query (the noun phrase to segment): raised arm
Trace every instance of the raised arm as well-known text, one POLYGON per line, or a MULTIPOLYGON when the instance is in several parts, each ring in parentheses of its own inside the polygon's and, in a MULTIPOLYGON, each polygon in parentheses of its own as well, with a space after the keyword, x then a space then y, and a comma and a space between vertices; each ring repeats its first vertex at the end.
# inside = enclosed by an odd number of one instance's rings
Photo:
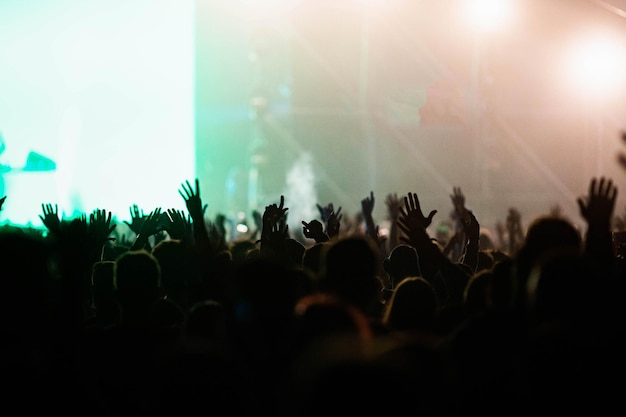
POLYGON ((409 193, 404 198, 404 206, 400 208, 400 212, 398 220, 398 228, 403 233, 400 238, 401 242, 411 246, 417 250, 420 269, 424 277, 435 286, 440 289, 446 286, 441 277, 440 271, 445 263, 452 263, 441 251, 437 245, 433 242, 426 229, 430 225, 437 210, 432 210, 428 216, 424 216, 416 193, 409 193))
POLYGON ((508 245, 509 255, 515 256, 523 242, 525 237, 521 218, 522 220, 521 212, 517 208, 511 207, 508 211, 506 219, 506 228, 508 236, 508 245))
POLYGON ((454 233, 447 243, 444 249, 444 254, 456 263, 458 261, 463 257, 466 252, 467 238, 465 231, 466 228, 464 224, 468 221, 465 204, 465 196, 460 187, 453 187, 453 191, 450 195, 450 199, 452 204, 453 210, 451 214, 454 224, 454 233))
POLYGON ((465 239, 464 251, 461 258, 460 262, 468 266, 472 272, 475 272, 477 268, 479 259, 479 252, 480 226, 478 221, 474 214, 471 210, 466 210, 462 217, 463 221, 463 232, 465 239))
MULTIPOLYGON (((626 170, 626 152, 619 152, 617 157, 618 161, 618 162, 623 169, 626 170)), ((623 145, 626 145, 626 131, 624 131, 621 136, 621 140, 623 145)))
POLYGON ((324 233, 331 239, 339 235, 340 229, 340 224, 342 217, 341 210, 343 209, 339 206, 337 210, 335 210, 333 203, 329 203, 324 206, 317 204, 318 211, 319 211, 322 224, 325 225, 324 233))
POLYGON ((313 239, 317 243, 325 242, 329 240, 329 237, 324 230, 324 226, 318 219, 314 219, 307 223, 308 222, 303 221, 301 222, 303 226, 302 228, 303 234, 306 238, 313 239))
POLYGON ((400 243, 398 229, 398 220, 400 213, 400 208, 402 205, 402 200, 398 198, 397 193, 390 193, 386 195, 385 203, 387 211, 387 218, 390 224, 389 231, 389 236, 388 240, 387 247, 389 253, 400 243))
POLYGON ((137 233, 135 241, 130 249, 132 250, 145 249, 149 251, 152 249, 150 243, 149 238, 159 232, 159 226, 161 221, 162 211, 161 207, 157 207, 157 208, 148 214, 144 219, 138 234, 137 233))
POLYGON ((400 214, 403 224, 407 224, 408 223, 415 226, 420 226, 424 229, 427 229, 430 225, 434 216, 437 212, 437 210, 431 210, 428 216, 424 216, 421 207, 417 193, 408 193, 404 198, 404 206, 400 206, 400 214))
POLYGON ((216 248, 212 245, 204 215, 206 208, 203 204, 200 194, 199 180, 197 177, 194 183, 195 187, 192 187, 188 180, 181 184, 181 189, 179 189, 179 193, 184 200, 187 210, 192 220, 194 241, 196 247, 201 251, 216 252, 216 248))
POLYGON ((191 216, 185 213, 181 210, 170 208, 166 212, 162 217, 165 230, 171 239, 181 240, 190 244, 193 242, 193 228, 191 216))
POLYGON ((135 235, 138 235, 141 229, 141 227, 146 217, 143 210, 139 208, 137 204, 133 204, 129 209, 131 221, 130 222, 125 220, 124 222, 135 235))
POLYGON ((110 236, 115 230, 117 225, 112 222, 112 213, 103 209, 96 209, 89 215, 88 233, 94 244, 97 248, 102 248, 106 241, 111 239, 110 236))
POLYGON ((585 254, 600 268, 602 272, 609 273, 615 261, 612 238, 611 221, 613 217, 618 190, 610 178, 601 177, 599 178, 593 178, 590 183, 587 195, 579 197, 577 201, 581 215, 587 223, 587 228, 585 236, 585 254))
POLYGON ((361 200, 361 211, 365 224, 366 230, 366 234, 376 241, 378 241, 378 229, 374 221, 373 216, 373 212, 375 205, 375 199, 373 191, 371 191, 370 196, 365 198, 361 200))
POLYGON ((266 206, 263 215, 263 226, 260 243, 260 256, 274 260, 285 265, 294 265, 294 263, 301 265, 301 260, 293 259, 287 246, 287 241, 289 238, 289 231, 287 221, 287 214, 288 208, 284 206, 284 196, 281 194, 279 206, 274 203, 266 206))
POLYGON ((54 207, 51 203, 41 203, 42 213, 39 217, 46 228, 47 228, 48 232, 54 235, 58 235, 60 231, 61 227, 61 220, 58 214, 58 205, 54 203, 54 207))

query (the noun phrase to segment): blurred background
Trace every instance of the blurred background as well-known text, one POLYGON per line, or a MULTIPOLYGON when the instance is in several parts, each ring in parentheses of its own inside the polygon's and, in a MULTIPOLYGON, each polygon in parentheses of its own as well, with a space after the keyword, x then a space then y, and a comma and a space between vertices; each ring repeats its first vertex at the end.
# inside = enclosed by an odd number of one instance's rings
MULTIPOLYGON (((375 219, 385 220, 385 195, 417 192, 424 211, 438 210, 435 220, 447 219, 453 187, 460 187, 482 226, 491 228, 515 206, 528 221, 558 205, 573 222, 580 224, 576 197, 587 192, 591 177, 605 175, 626 186, 626 174, 616 161, 617 154, 626 148, 619 136, 626 128, 626 1, 560 0, 111 0, 0 0, 0 77, 1 191, 7 196, 0 222, 40 227, 41 203, 56 203, 65 217, 99 208, 109 210, 120 220, 129 220, 133 203, 148 212, 156 208, 185 208, 178 191, 182 182, 199 178, 208 217, 221 213, 242 222, 283 195, 293 227, 319 216, 316 205, 332 203, 349 216, 360 211, 360 200, 375 193, 375 219)), ((620 187, 617 215, 625 211, 626 187, 620 187)))

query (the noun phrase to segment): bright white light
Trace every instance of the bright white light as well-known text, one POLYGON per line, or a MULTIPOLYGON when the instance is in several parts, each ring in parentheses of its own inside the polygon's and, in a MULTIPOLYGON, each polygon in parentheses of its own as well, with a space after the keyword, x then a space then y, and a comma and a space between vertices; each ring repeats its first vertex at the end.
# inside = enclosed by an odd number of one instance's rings
POLYGON ((498 29, 510 21, 514 11, 513 0, 467 0, 463 2, 463 7, 462 11, 466 19, 474 30, 481 32, 490 32, 498 29))
POLYGON ((195 172, 193 76, 194 68, 194 1, 146 0, 114 0, 90 2, 79 0, 56 0, 52 2, 21 0, 0 2, 0 125, 7 148, 2 162, 16 168, 5 178, 7 199, 0 216, 0 221, 42 227, 39 217, 42 203, 58 204, 59 214, 89 213, 96 208, 105 209, 122 219, 128 219, 130 206, 136 204, 149 212, 156 207, 185 209, 184 202, 177 193, 182 181, 193 178, 195 172), (56 162, 56 172, 25 172, 20 170, 31 150, 56 162), (159 169, 164 163, 168 169, 159 169))
POLYGON ((569 74, 568 78, 576 90, 589 97, 606 97, 613 91, 618 91, 624 82, 623 77, 626 72, 626 44, 618 42, 617 38, 605 33, 597 33, 579 38, 573 45, 565 62, 566 70, 569 74))

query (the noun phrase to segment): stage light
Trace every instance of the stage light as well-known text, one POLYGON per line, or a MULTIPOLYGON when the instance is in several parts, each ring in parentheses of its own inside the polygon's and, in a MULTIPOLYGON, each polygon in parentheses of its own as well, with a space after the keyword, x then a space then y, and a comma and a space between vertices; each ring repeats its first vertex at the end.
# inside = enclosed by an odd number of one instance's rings
POLYGON ((622 42, 615 36, 607 32, 583 33, 573 41, 571 46, 568 50, 566 59, 564 60, 565 70, 568 76, 564 78, 568 81, 569 89, 573 87, 574 91, 582 97, 599 99, 608 98, 612 94, 623 92, 625 86, 623 76, 626 72, 626 43, 622 42))
POLYGON ((480 33, 491 32, 500 28, 508 22, 509 22, 514 12, 514 0, 466 0, 462 2, 462 11, 465 18, 474 30, 480 33))

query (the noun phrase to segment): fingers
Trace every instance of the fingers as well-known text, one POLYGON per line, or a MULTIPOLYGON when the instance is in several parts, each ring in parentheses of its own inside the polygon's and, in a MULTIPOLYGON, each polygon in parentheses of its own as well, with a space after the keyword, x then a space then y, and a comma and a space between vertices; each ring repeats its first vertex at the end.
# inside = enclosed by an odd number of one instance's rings
POLYGON ((593 178, 590 183, 589 190, 589 197, 600 197, 612 200, 616 199, 617 195, 617 187, 614 185, 612 180, 604 177, 598 178, 593 178))
POLYGON ((587 210, 587 206, 586 202, 584 198, 579 198, 578 197, 577 202, 581 215, 586 218, 587 210))
POLYGON ((413 195, 412 193, 408 193, 406 197, 404 198, 405 202, 405 206, 409 211, 413 210, 414 205, 413 202, 413 195))
POLYGON ((414 210, 419 209, 419 202, 418 198, 417 193, 409 193, 408 196, 408 201, 409 207, 411 211, 414 210))
POLYGON ((407 210, 406 212, 405 207, 401 206, 398 210, 400 215, 399 216, 400 219, 408 217, 407 216, 407 210))
POLYGON ((614 187, 611 179, 607 179, 603 177, 602 177, 598 185, 598 194, 600 194, 610 199, 612 199, 616 194, 616 187, 614 187))

